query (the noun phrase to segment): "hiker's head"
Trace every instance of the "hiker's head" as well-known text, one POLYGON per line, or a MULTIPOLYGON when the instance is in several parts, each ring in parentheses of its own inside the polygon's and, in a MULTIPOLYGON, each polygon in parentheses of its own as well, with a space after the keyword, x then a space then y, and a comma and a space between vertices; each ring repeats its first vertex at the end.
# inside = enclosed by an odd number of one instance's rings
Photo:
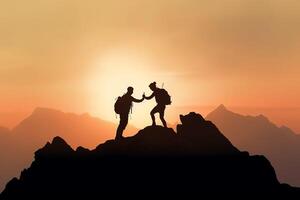
POLYGON ((131 95, 132 93, 133 95, 133 89, 134 91, 133 87, 128 87, 127 89, 127 93, 131 95))
POLYGON ((149 87, 153 92, 157 87, 156 86, 156 82, 152 82, 149 86, 149 87))

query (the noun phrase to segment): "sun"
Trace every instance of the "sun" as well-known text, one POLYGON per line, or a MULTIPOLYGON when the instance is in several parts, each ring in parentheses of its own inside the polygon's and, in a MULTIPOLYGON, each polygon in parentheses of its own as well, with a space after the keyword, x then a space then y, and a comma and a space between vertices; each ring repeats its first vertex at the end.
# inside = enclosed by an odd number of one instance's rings
MULTIPOLYGON (((159 77, 151 70, 151 64, 141 57, 129 52, 123 51, 122 53, 118 52, 113 52, 99 58, 95 65, 95 68, 91 74, 87 85, 89 93, 89 105, 94 108, 92 113, 104 119, 117 122, 113 107, 117 97, 123 95, 126 91, 128 86, 132 86, 134 89, 133 97, 137 98, 141 98, 144 91, 148 96, 151 92, 148 85, 159 77)), ((132 113, 129 123, 133 124, 137 127, 144 127, 152 122, 149 115, 151 108, 155 106, 155 101, 145 101, 140 104, 134 104, 132 113)))

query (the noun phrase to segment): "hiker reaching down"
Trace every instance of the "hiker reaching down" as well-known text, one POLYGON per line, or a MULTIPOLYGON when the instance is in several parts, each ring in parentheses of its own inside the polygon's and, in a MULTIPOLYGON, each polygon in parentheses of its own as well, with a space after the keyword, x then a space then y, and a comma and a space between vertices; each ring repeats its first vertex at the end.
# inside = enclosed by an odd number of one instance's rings
POLYGON ((157 103, 157 104, 152 110, 150 113, 152 120, 152 126, 154 126, 156 125, 155 118, 155 113, 159 113, 160 118, 164 127, 167 127, 167 124, 164 118, 165 111, 166 105, 170 105, 171 103, 171 98, 167 91, 166 90, 162 88, 158 88, 156 85, 156 82, 154 82, 150 84, 149 87, 153 92, 150 96, 146 97, 148 96, 143 95, 143 99, 144 98, 148 100, 152 99, 154 96, 157 103))

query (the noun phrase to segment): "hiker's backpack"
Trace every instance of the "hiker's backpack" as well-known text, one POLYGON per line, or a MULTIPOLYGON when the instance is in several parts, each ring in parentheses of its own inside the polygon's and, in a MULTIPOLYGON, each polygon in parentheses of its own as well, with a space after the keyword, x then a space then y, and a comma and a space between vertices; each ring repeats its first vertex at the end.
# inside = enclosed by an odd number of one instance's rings
POLYGON ((132 102, 130 101, 129 100, 125 95, 121 96, 120 98, 120 95, 117 99, 114 105, 114 110, 116 114, 118 114, 125 113, 130 111, 132 107, 132 102))
POLYGON ((163 89, 158 89, 157 94, 157 102, 160 104, 166 105, 170 105, 172 103, 171 98, 171 97, 166 90, 162 88, 163 89))

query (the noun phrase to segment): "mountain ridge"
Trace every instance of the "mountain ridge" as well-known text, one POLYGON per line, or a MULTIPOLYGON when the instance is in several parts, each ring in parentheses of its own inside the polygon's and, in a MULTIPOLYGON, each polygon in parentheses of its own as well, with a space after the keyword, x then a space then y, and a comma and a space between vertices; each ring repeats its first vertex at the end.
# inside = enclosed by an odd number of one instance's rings
POLYGON ((280 181, 289 183, 293 185, 300 186, 300 173, 297 171, 300 167, 300 160, 297 152, 300 152, 300 136, 287 127, 283 126, 278 126, 271 122, 269 119, 262 115, 255 116, 243 115, 235 113, 227 109, 220 109, 219 107, 207 115, 206 119, 214 122, 223 133, 227 137, 240 149, 249 151, 252 154, 263 154, 271 161, 277 172, 280 181))
POLYGON ((131 137, 120 140, 111 140, 99 145, 93 150, 89 150, 79 147, 74 151, 61 137, 56 137, 35 153, 35 159, 30 168, 24 170, 20 178, 11 180, 2 194, 3 199, 16 198, 29 198, 34 199, 45 193, 51 198, 65 197, 77 197, 84 194, 90 197, 108 195, 112 197, 120 194, 126 197, 143 194, 156 195, 167 195, 172 198, 182 194, 189 197, 203 197, 204 195, 217 196, 222 194, 223 197, 232 194, 240 195, 246 193, 258 197, 264 194, 270 197, 287 197, 294 194, 300 197, 299 189, 278 182, 275 171, 269 161, 263 156, 251 156, 246 152, 241 152, 210 122, 203 119, 201 115, 194 113, 189 114, 180 116, 181 122, 177 127, 177 131, 161 127, 147 127, 131 137))

